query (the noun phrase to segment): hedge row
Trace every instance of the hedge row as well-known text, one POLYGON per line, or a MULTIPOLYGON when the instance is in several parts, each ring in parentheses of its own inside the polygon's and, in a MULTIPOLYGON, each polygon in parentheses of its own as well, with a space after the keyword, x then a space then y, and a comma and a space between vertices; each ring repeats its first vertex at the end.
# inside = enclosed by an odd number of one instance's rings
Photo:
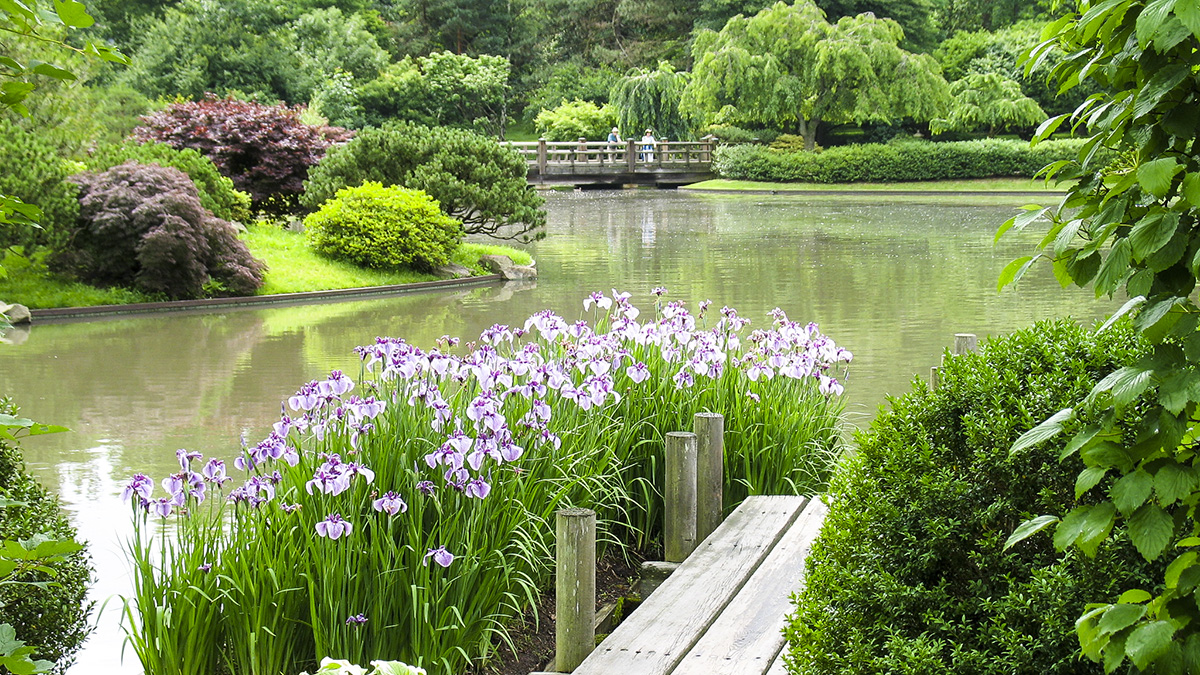
POLYGON ((1057 160, 1076 158, 1083 141, 1078 139, 1047 141, 1031 148, 1026 141, 988 139, 958 142, 924 142, 912 140, 882 144, 865 144, 834 147, 818 153, 804 152, 783 152, 758 145, 723 146, 716 150, 713 170, 723 178, 777 182, 847 183, 852 182, 886 182, 1004 177, 1032 177, 1045 166, 1057 160))

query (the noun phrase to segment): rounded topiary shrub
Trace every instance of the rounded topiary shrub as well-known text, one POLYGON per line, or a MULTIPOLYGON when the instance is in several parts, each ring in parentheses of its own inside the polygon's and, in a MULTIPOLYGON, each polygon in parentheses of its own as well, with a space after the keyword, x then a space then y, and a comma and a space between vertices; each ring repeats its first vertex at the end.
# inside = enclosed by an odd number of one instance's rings
MULTIPOLYGON (((19 640, 36 647, 35 658, 56 662, 58 672, 65 670, 91 630, 88 619, 94 604, 86 600, 87 588, 92 576, 91 560, 85 549, 48 564, 54 572, 54 585, 41 588, 23 584, 0 585, 0 622, 12 625, 19 640)), ((24 505, 0 508, 0 540, 25 541, 40 535, 63 540, 74 539, 76 534, 56 499, 25 471, 19 448, 12 442, 0 440, 0 495, 24 505)), ((0 399, 0 414, 15 415, 17 410, 8 399, 0 399)), ((40 582, 49 578, 44 573, 12 580, 40 582)))
POLYGON ((80 213, 69 250, 55 260, 56 266, 76 273, 82 280, 102 285, 129 286, 175 299, 196 298, 208 295, 252 295, 262 284, 265 264, 253 258, 231 224, 214 216, 201 206, 197 190, 186 174, 174 168, 128 162, 101 173, 82 173, 70 179, 80 187, 80 213))
POLYGON ((918 381, 911 392, 894 400, 857 439, 858 449, 838 470, 827 497, 831 512, 807 562, 808 572, 787 631, 789 673, 865 673, 1104 673, 1102 666, 1081 657, 1073 623, 1088 602, 1117 597, 1125 588, 1150 588, 1162 573, 1139 557, 1120 532, 1091 559, 1076 551, 1058 554, 1047 535, 1036 536, 1004 552, 1004 541, 1021 522, 1034 515, 1064 513, 1075 504, 1075 479, 1083 465, 1076 455, 1058 461, 1070 433, 1013 456, 1009 447, 1023 433, 1062 408, 1076 404, 1104 375, 1135 360, 1145 349, 1126 326, 1095 334, 1061 319, 986 342, 979 353, 946 360, 937 391, 918 381))
POLYGON ((385 187, 379 183, 369 181, 357 187, 344 188, 304 220, 307 239, 315 250, 332 258, 344 260, 363 266, 382 269, 409 267, 428 269, 446 264, 464 235, 461 223, 443 213, 438 202, 422 191, 393 186, 385 187))
POLYGON ((123 144, 101 146, 87 158, 87 168, 92 171, 104 171, 128 161, 134 161, 141 164, 155 164, 174 167, 186 173, 196 186, 202 206, 212 212, 214 216, 223 220, 245 222, 249 220, 251 203, 249 195, 234 188, 233 182, 227 177, 220 174, 213 162, 195 150, 189 148, 177 149, 163 143, 155 142, 138 143, 128 142, 123 144))

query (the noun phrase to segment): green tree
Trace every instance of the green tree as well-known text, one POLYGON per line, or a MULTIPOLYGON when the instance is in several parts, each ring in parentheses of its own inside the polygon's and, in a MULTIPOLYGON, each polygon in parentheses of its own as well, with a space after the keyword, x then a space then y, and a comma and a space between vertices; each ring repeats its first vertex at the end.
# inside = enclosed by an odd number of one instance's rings
POLYGON ((483 234, 500 239, 532 240, 542 237, 547 215, 541 208, 545 201, 526 185, 527 166, 524 159, 514 151, 485 136, 465 130, 439 127, 431 128, 409 123, 397 123, 378 128, 365 128, 346 145, 332 148, 317 166, 310 170, 301 201, 304 206, 314 210, 336 195, 338 190, 371 181, 423 191, 438 201, 448 215, 462 222, 467 234, 483 234))
POLYGON ((1051 513, 1025 522, 1009 539, 1010 546, 1041 529, 1054 526, 1054 545, 1093 555, 1119 524, 1142 557, 1169 563, 1159 586, 1126 590, 1116 603, 1091 604, 1076 624, 1083 653, 1112 672, 1127 659, 1139 670, 1163 673, 1200 673, 1200 523, 1195 516, 1200 499, 1200 453, 1200 309, 1194 300, 1200 261, 1200 129, 1196 124, 1196 103, 1200 98, 1200 5, 1193 0, 1079 0, 1078 11, 1048 25, 1043 42, 1028 54, 1030 69, 1056 48, 1067 55, 1052 75, 1068 87, 1091 79, 1101 89, 1072 113, 1054 117, 1042 124, 1034 140, 1044 138, 1067 122, 1090 133, 1077 162, 1058 162, 1047 168, 1048 174, 1074 179, 1057 208, 1033 210, 1007 222, 1000 230, 1019 229, 1046 215, 1051 226, 1036 255, 1013 261, 1001 274, 1000 287, 1018 278, 1036 259, 1049 259, 1063 284, 1092 285, 1097 295, 1111 295, 1123 287, 1131 299, 1118 314, 1132 312, 1135 327, 1153 347, 1151 354, 1106 376, 1079 405, 1064 409, 1017 440, 1014 454, 1061 433, 1072 436, 1063 455, 1079 454, 1085 465, 1075 485, 1082 504, 1060 518, 1051 513), (1104 164, 1095 160, 1101 147, 1117 151, 1119 160, 1104 164))
POLYGON ((811 150, 822 122, 841 123, 888 122, 906 118, 924 122, 944 114, 949 104, 948 86, 931 56, 908 53, 898 47, 904 31, 894 21, 866 15, 843 18, 831 25, 812 0, 798 0, 792 5, 779 2, 751 17, 733 17, 719 33, 704 30, 698 34, 692 51, 695 61, 690 81, 682 96, 681 107, 687 114, 713 121, 719 111, 726 121, 743 120, 795 128, 811 150))
POLYGON ((486 55, 475 58, 446 51, 415 58, 408 57, 390 66, 376 79, 362 85, 356 92, 357 104, 362 108, 365 124, 379 125, 391 120, 403 120, 431 126, 450 126, 472 128, 498 137, 502 137, 507 119, 507 104, 511 91, 509 86, 510 64, 504 57, 486 55))
POLYGON ((904 49, 919 52, 931 51, 937 44, 938 40, 934 17, 935 6, 933 0, 818 0, 817 4, 832 19, 857 15, 869 12, 880 18, 888 18, 897 22, 905 32, 901 45, 904 49))
POLYGON ((668 62, 661 62, 655 70, 639 69, 632 71, 615 84, 609 98, 618 111, 618 126, 631 135, 641 129, 651 129, 660 137, 679 140, 690 136, 690 130, 679 111, 680 99, 688 81, 688 72, 676 72, 668 62))
POLYGON ((932 120, 929 130, 935 134, 951 131, 971 132, 980 129, 986 129, 988 137, 993 137, 998 131, 1016 128, 1028 129, 1046 120, 1048 116, 1036 102, 1022 93, 1020 84, 997 73, 972 73, 950 84, 950 92, 954 99, 948 118, 932 120))
POLYGON ((572 102, 565 102, 554 109, 541 111, 535 119, 535 128, 540 136, 550 141, 573 141, 583 137, 592 140, 601 140, 606 138, 611 128, 616 124, 617 118, 616 110, 610 105, 600 106, 590 102, 577 100, 572 102))

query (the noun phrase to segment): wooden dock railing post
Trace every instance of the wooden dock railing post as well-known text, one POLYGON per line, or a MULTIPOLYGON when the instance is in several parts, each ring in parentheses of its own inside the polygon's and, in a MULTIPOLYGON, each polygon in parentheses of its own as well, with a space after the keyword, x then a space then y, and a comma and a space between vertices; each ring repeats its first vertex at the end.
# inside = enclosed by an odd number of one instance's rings
POLYGON ((636 168, 637 153, 636 142, 631 138, 627 140, 626 155, 628 173, 634 173, 636 168))
MULTIPOLYGON (((978 341, 976 334, 966 333, 958 333, 954 335, 955 341, 952 350, 952 355, 957 356, 977 351, 978 341)), ((940 370, 941 366, 933 366, 931 369, 930 379, 931 389, 936 390, 940 384, 940 370)))
POLYGON ((668 562, 683 562, 696 546, 696 517, 697 501, 696 460, 697 438, 693 432, 668 432, 665 441, 665 467, 666 475, 664 517, 664 559, 668 562))
POLYGON ((538 138, 537 157, 538 175, 543 176, 545 175, 547 163, 547 142, 545 138, 538 138))
POLYGON ((556 527, 556 652, 554 671, 566 673, 572 672, 593 650, 595 645, 595 611, 596 513, 590 509, 570 508, 557 510, 556 527))
POLYGON ((724 417, 716 413, 697 413, 694 417, 694 430, 697 440, 697 493, 696 540, 697 544, 704 541, 722 522, 723 509, 724 417))

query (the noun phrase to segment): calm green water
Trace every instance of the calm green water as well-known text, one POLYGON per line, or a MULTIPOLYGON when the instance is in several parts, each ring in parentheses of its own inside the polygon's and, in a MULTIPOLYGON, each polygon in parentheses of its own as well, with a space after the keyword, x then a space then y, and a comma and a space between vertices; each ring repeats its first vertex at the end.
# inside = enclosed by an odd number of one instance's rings
MULTIPOLYGON (((994 282, 1003 266, 1036 244, 1035 235, 991 245, 995 227, 1013 212, 1013 207, 974 207, 764 196, 723 196, 665 192, 630 191, 551 194, 548 238, 532 247, 542 278, 532 283, 369 300, 183 315, 161 315, 35 327, 6 335, 15 344, 0 347, 0 392, 14 396, 28 417, 73 428, 72 433, 34 439, 26 444, 27 464, 48 487, 60 493, 82 535, 91 541, 99 578, 93 594, 101 602, 131 585, 120 548, 129 531, 127 507, 116 498, 129 475, 142 470, 160 479, 175 467, 175 448, 231 455, 242 435, 257 442, 279 415, 281 402, 302 384, 336 367, 358 373, 353 347, 390 334, 427 347, 442 334, 473 337, 492 323, 520 324, 532 313, 549 307, 570 318, 581 315, 581 302, 590 290, 628 290, 643 309, 651 309, 650 288, 667 286, 670 297, 691 303, 710 298, 764 324, 770 309, 781 306, 793 319, 813 321, 856 355, 847 389, 853 421, 862 424, 890 393, 902 393, 915 375, 926 377, 955 332, 998 334, 1045 317, 1069 314, 1089 321, 1114 308, 1115 302, 1091 300, 1090 291, 1061 290, 1046 268, 1024 279, 1018 288, 997 295, 994 282)), ((131 651, 122 667, 115 600, 71 673, 138 673, 131 651)))

